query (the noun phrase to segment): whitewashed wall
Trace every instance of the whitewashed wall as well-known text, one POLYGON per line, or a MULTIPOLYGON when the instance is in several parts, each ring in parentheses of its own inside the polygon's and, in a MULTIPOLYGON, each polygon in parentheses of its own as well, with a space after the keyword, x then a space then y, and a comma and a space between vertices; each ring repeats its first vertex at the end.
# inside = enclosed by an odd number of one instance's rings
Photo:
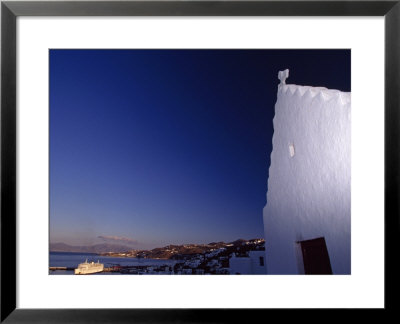
POLYGON ((330 89, 285 84, 285 77, 278 87, 277 102, 275 108, 273 144, 268 183, 267 203, 263 210, 266 246, 266 266, 269 274, 293 274, 302 273, 302 256, 295 242, 325 236, 333 274, 349 274, 351 270, 351 237, 350 233, 351 191, 351 109, 350 94, 330 89))
POLYGON ((266 274, 266 270, 265 255, 264 251, 250 251, 248 257, 236 257, 234 253, 229 262, 230 273, 233 274, 266 274), (260 263, 260 257, 264 257, 264 263, 262 266, 260 263))

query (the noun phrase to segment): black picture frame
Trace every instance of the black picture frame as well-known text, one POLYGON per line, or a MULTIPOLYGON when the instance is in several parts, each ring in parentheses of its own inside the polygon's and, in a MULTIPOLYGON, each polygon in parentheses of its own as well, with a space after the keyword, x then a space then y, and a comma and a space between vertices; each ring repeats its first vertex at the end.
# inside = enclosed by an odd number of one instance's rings
POLYGON ((269 0, 253 1, 180 1, 1 1, 1 268, 1 322, 10 323, 107 323, 111 322, 124 323, 160 322, 165 323, 238 322, 241 314, 254 319, 264 316, 265 311, 273 312, 277 310, 255 309, 91 309, 16 309, 16 187, 16 42, 17 38, 16 19, 20 16, 384 16, 385 22, 385 173, 385 311, 395 310, 399 275, 394 261, 399 258, 397 250, 400 224, 399 217, 399 163, 400 149, 399 140, 400 118, 400 1, 284 1, 269 0))

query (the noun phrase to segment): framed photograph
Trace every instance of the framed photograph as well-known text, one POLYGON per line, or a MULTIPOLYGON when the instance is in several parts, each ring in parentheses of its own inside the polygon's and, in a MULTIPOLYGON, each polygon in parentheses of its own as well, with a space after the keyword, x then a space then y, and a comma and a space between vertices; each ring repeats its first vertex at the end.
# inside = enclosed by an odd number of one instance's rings
POLYGON ((239 313, 249 316, 262 315, 270 309, 363 308, 392 309, 394 302, 390 297, 398 283, 392 263, 399 229, 398 199, 400 7, 399 1, 90 1, 1 1, 1 320, 7 323, 26 322, 235 322, 239 313))

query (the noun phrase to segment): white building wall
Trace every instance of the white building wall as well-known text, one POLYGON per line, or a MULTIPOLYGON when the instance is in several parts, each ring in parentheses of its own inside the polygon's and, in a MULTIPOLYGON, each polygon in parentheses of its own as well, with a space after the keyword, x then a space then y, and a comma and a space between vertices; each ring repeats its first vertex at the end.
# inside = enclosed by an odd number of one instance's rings
POLYGON ((250 251, 248 257, 236 257, 235 254, 229 259, 229 266, 231 274, 266 274, 265 251, 250 251), (260 257, 264 257, 264 265, 260 265, 260 257))
POLYGON ((229 266, 231 275, 232 274, 247 274, 251 273, 251 261, 249 257, 236 257, 234 253, 233 255, 229 261, 229 266))
POLYGON ((267 273, 266 268, 265 251, 250 251, 249 253, 249 257, 251 261, 251 273, 254 274, 265 274, 267 273), (260 261, 260 257, 264 258, 263 259, 263 265, 261 265, 260 261))
POLYGON ((275 108, 273 144, 268 183, 267 204, 263 210, 266 246, 266 262, 269 274, 292 274, 303 273, 302 264, 302 254, 296 241, 325 237, 333 274, 350 274, 350 255, 351 167, 351 133, 350 94, 328 89, 285 84, 285 77, 278 88, 277 102, 275 108))

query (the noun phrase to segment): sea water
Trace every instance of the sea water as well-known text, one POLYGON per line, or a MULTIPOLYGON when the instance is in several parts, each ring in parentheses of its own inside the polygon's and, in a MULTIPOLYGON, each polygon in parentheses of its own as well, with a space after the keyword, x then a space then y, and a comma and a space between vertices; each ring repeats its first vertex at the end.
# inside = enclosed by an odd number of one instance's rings
MULTIPOLYGON (((60 267, 77 268, 78 264, 82 263, 86 261, 91 262, 91 261, 103 263, 105 267, 111 267, 116 265, 125 266, 155 266, 168 265, 172 266, 177 262, 174 260, 150 259, 137 258, 101 256, 93 253, 58 252, 50 252, 49 259, 49 267, 60 267)), ((74 270, 56 270, 54 271, 49 271, 49 274, 54 275, 70 275, 74 274, 74 270)), ((102 275, 113 275, 117 274, 119 275, 122 273, 116 272, 103 272, 97 274, 102 275)))

